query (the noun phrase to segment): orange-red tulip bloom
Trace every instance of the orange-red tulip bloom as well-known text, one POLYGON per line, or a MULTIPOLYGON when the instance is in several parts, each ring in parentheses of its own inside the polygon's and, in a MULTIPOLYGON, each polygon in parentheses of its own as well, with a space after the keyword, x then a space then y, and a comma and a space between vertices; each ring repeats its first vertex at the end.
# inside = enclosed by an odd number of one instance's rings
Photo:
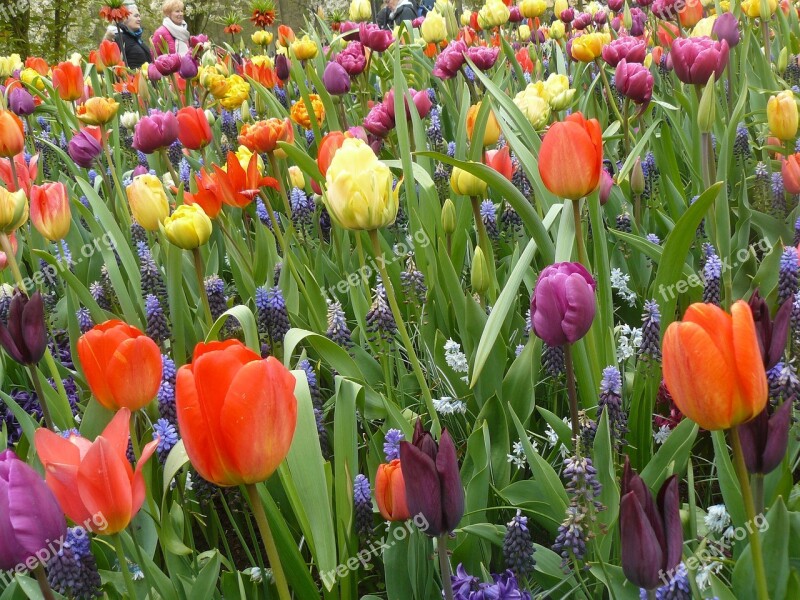
POLYGON ((291 125, 288 119, 270 118, 271 119, 258 121, 246 124, 242 127, 238 141, 250 150, 257 153, 274 152, 279 141, 289 141, 291 134, 291 125))
POLYGON ((275 357, 263 359, 236 339, 223 342, 200 343, 196 346, 192 362, 178 369, 176 385, 176 404, 180 432, 191 463, 203 478, 221 486, 252 484, 266 480, 278 467, 288 453, 295 432, 297 417, 297 401, 294 394, 295 378, 275 357))
MULTIPOLYGON (((38 154, 33 155, 28 163, 25 160, 24 154, 20 153, 13 158, 16 168, 17 178, 20 188, 22 188, 28 196, 31 186, 36 179, 38 171, 37 165, 39 156, 38 154)), ((11 169, 10 158, 0 159, 0 179, 9 191, 14 192, 18 189, 15 183, 13 173, 11 169)))
POLYGON ((44 58, 40 57, 27 57, 25 63, 25 67, 34 69, 39 75, 43 76, 47 76, 50 68, 47 62, 44 58))
POLYGON ((596 119, 586 120, 579 111, 567 117, 564 121, 552 124, 542 141, 539 153, 539 171, 544 184, 550 192, 562 198, 577 200, 593 192, 599 186, 603 158, 602 135, 600 125, 596 119))
POLYGON ((663 376, 667 387, 676 405, 682 413, 705 429, 718 430, 730 428, 750 420, 764 410, 768 394, 767 380, 752 313, 748 304, 741 300, 734 303, 730 315, 715 305, 698 303, 692 304, 686 311, 683 321, 670 324, 663 339, 663 376))
POLYGON ((319 170, 324 178, 333 158, 337 150, 341 147, 348 135, 339 131, 332 131, 324 136, 320 143, 318 152, 317 163, 319 170))
POLYGON ((80 99, 84 92, 84 80, 82 68, 66 60, 53 68, 52 77, 52 83, 60 98, 65 101, 74 101, 80 99))
POLYGON ((100 45, 97 52, 98 66, 109 67, 118 65, 121 60, 121 52, 118 44, 109 40, 103 40, 100 45))
POLYGON ((61 240, 67 235, 71 224, 71 216, 70 205, 66 187, 62 182, 51 182, 41 185, 33 185, 30 190, 30 214, 31 222, 41 235, 51 241, 61 240))
POLYGON ((381 464, 378 468, 376 476, 375 491, 376 501, 381 514, 387 521, 404 521, 411 517, 406 500, 405 484, 400 460, 396 459, 387 464, 381 464))
POLYGON ((190 107, 184 107, 177 112, 177 118, 179 126, 179 132, 178 137, 183 146, 191 150, 197 150, 201 149, 210 143, 213 138, 213 134, 204 111, 200 108, 190 107))
POLYGON ((264 63, 257 63, 251 60, 247 60, 242 69, 242 73, 267 88, 270 89, 274 87, 277 79, 274 70, 264 63))
POLYGON ((229 152, 227 159, 227 170, 223 170, 218 165, 214 165, 215 177, 217 184, 217 194, 225 204, 241 208, 247 206, 259 194, 262 187, 271 187, 275 189, 279 189, 277 180, 271 177, 262 177, 258 169, 258 156, 255 152, 251 157, 246 171, 241 165, 235 153, 229 152))
POLYGON ((280 25, 278 28, 278 44, 282 46, 287 47, 293 42, 295 41, 296 37, 294 32, 292 28, 286 25, 280 25))
POLYGON ((127 458, 131 412, 123 408, 114 417, 99 437, 93 442, 74 434, 66 438, 42 427, 36 431, 34 439, 37 452, 45 470, 46 482, 67 516, 74 522, 80 524, 97 533, 109 535, 123 531, 139 511, 145 499, 146 491, 142 469, 157 448, 159 440, 154 440, 145 446, 134 472, 127 458))
POLYGON ((0 110, 0 157, 7 158, 13 157, 21 153, 24 148, 24 129, 21 121, 15 114, 8 110, 0 110))
POLYGON ((194 176, 197 186, 197 191, 193 193, 184 193, 184 200, 186 204, 199 204, 209 218, 213 219, 217 217, 222 207, 222 201, 221 197, 218 193, 218 186, 214 175, 208 173, 204 167, 200 172, 194 176))
POLYGON ((78 340, 77 347, 79 358, 88 384, 94 396, 102 406, 110 410, 117 410, 124 408, 134 411, 144 407, 157 395, 161 382, 162 370, 161 353, 155 342, 136 328, 118 320, 111 320, 95 326, 78 340))
POLYGON ((510 155, 510 150, 508 146, 506 146, 499 150, 493 150, 487 151, 485 160, 486 164, 501 174, 509 180, 512 180, 514 170, 510 155))
POLYGON ((785 191, 792 195, 800 194, 800 153, 797 153, 790 156, 782 161, 782 167, 781 171, 783 179, 785 191))

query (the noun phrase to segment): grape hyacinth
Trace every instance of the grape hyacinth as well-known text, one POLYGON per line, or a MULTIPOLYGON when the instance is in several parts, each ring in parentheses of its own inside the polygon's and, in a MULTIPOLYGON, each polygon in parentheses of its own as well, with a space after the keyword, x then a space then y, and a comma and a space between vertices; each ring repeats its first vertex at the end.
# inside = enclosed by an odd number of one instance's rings
POLYGON ((91 295, 101 309, 111 312, 113 309, 110 301, 106 293, 105 288, 102 283, 98 281, 95 281, 90 284, 89 289, 91 295))
POLYGON ((90 312, 87 308, 81 307, 76 312, 76 317, 81 334, 85 333, 91 329, 94 325, 90 312))
POLYGON ((400 449, 399 451, 400 442, 404 440, 404 435, 401 430, 392 428, 388 430, 385 436, 383 447, 387 462, 400 458, 400 449))
POLYGON ((355 477, 353 491, 355 519, 355 527, 357 534, 365 538, 371 536, 373 528, 373 507, 371 493, 370 483, 367 477, 363 474, 359 474, 355 477))
POLYGON ((290 204, 292 212, 292 221, 297 229, 302 229, 310 226, 312 222, 312 218, 316 208, 313 198, 309 197, 302 189, 296 187, 292 189, 290 196, 290 204))
POLYGON ((598 420, 605 411, 608 416, 608 424, 614 446, 618 451, 625 444, 625 435, 627 431, 627 416, 622 406, 622 378, 619 370, 614 365, 604 368, 602 375, 598 405, 598 420))
POLYGON ((500 219, 501 226, 502 230, 506 235, 511 236, 517 235, 523 231, 523 224, 519 215, 513 207, 509 203, 504 203, 504 207, 500 219))
POLYGON ((302 359, 298 364, 298 368, 305 372, 307 381, 309 388, 313 406, 318 409, 322 407, 322 403, 321 392, 316 374, 312 365, 308 359, 302 359))
POLYGON ((223 280, 216 275, 211 275, 205 279, 204 284, 205 292, 207 296, 212 317, 216 321, 227 309, 227 299, 225 295, 223 280))
POLYGON ((326 337, 344 348, 352 347, 351 332, 347 324, 345 314, 341 304, 338 300, 333 302, 328 299, 327 318, 327 326, 326 337))
POLYGON ((499 230, 497 224, 497 220, 495 207, 492 201, 488 199, 481 201, 480 210, 481 219, 488 235, 491 240, 496 241, 499 237, 499 230))
POLYGON ((430 117, 430 123, 428 127, 427 132, 430 148, 433 150, 437 150, 444 145, 444 140, 442 135, 441 126, 440 115, 438 107, 434 106, 431 110, 429 115, 430 117))
POLYGON ((63 544, 58 551, 47 563, 47 577, 50 587, 62 596, 79 600, 88 600, 103 597, 102 584, 95 558, 91 551, 91 541, 87 531, 81 527, 73 527, 68 529, 63 544))
POLYGON ((735 157, 744 160, 748 159, 751 155, 751 152, 749 138, 749 133, 746 127, 745 123, 741 122, 737 127, 735 136, 733 153, 735 157))
POLYGON ((772 215, 781 220, 785 218, 787 209, 784 183, 782 174, 779 172, 772 173, 771 186, 772 195, 771 212, 772 215))
POLYGON ((388 303, 385 289, 382 283, 378 283, 374 289, 374 299, 370 309, 366 316, 367 332, 373 336, 378 335, 387 342, 391 343, 397 331, 397 326, 393 315, 388 303))
POLYGON ((256 289, 256 294, 255 303, 257 308, 259 329, 262 334, 266 335, 275 343, 282 343, 284 337, 290 328, 290 324, 287 310, 285 300, 281 291, 277 286, 268 289, 263 287, 256 289))
POLYGON ((644 312, 642 316, 642 342, 637 351, 638 357, 659 361, 661 357, 660 332, 660 310, 656 300, 647 300, 644 304, 644 312))
POLYGON ((175 363, 169 355, 162 354, 162 380, 171 384, 174 386, 176 382, 177 368, 175 363))
POLYGON ((256 213, 261 223, 272 231, 272 223, 267 209, 265 204, 261 198, 256 199, 256 213))
POLYGON ((533 572, 536 562, 534 558, 534 547, 530 531, 527 526, 527 517, 522 516, 520 509, 507 525, 507 529, 503 544, 503 553, 507 568, 512 571, 518 577, 526 577, 533 572))
POLYGON ((630 214, 625 211, 616 217, 616 230, 626 233, 632 233, 632 222, 630 214))
MULTIPOLYGON (((692 596, 688 575, 688 570, 682 561, 673 571, 664 575, 669 577, 668 581, 662 586, 655 590, 655 596, 656 600, 691 600, 692 596)), ((640 600, 646 600, 649 598, 647 590, 640 589, 640 600)))
POLYGON ((794 224, 794 236, 792 244, 796 248, 800 243, 800 217, 798 217, 794 224))
POLYGON ((604 509, 603 505, 597 500, 603 488, 597 478, 597 473, 590 458, 579 456, 565 458, 563 476, 567 481, 565 488, 570 498, 570 503, 566 510, 566 518, 558 529, 558 534, 552 549, 562 557, 562 565, 566 566, 571 554, 578 560, 582 560, 586 552, 586 541, 594 535, 590 528, 596 520, 595 513, 604 509))
POLYGON ((130 229, 132 242, 138 247, 139 242, 147 244, 147 232, 137 221, 132 221, 130 229))
POLYGON ((543 341, 542 350, 542 365, 546 373, 551 377, 556 378, 562 375, 566 372, 565 361, 565 356, 563 347, 559 346, 551 346, 543 341))
POLYGON ((753 194, 755 207, 761 212, 767 212, 767 203, 768 199, 771 195, 771 184, 769 170, 764 162, 759 161, 755 168, 754 175, 754 190, 753 194))
POLYGON ((155 262, 149 248, 145 242, 139 242, 137 245, 137 252, 140 263, 141 289, 143 294, 153 294, 161 300, 166 302, 167 296, 167 291, 161 271, 155 262))
POLYGON ((153 440, 159 440, 156 452, 159 460, 162 464, 166 462, 167 457, 172 449, 178 442, 180 438, 174 423, 165 418, 160 418, 153 426, 153 440))
POLYGON ((149 293, 145 299, 145 310, 147 323, 146 330, 146 334, 151 338, 158 343, 162 343, 168 341, 171 336, 170 328, 165 314, 157 297, 149 293))
POLYGON ((778 306, 782 305, 786 300, 795 295, 798 291, 798 277, 800 273, 800 261, 798 261, 798 252, 796 247, 786 247, 782 253, 779 264, 778 283, 778 306))
POLYGON ((422 272, 418 270, 411 254, 407 261, 406 270, 400 273, 402 287, 405 297, 409 299, 413 299, 420 304, 424 303, 427 292, 427 287, 422 272))
POLYGON ((783 401, 788 401, 793 402, 797 405, 800 400, 800 380, 792 362, 779 362, 767 372, 767 377, 770 403, 776 406, 783 401))
POLYGON ((177 424, 177 413, 175 401, 175 390, 174 385, 168 381, 162 381, 157 396, 160 417, 172 424, 177 424))
POLYGON ((711 244, 707 243, 703 245, 703 250, 706 258, 703 270, 703 279, 704 283, 703 296, 703 302, 713 304, 720 306, 721 302, 721 287, 722 263, 711 244))

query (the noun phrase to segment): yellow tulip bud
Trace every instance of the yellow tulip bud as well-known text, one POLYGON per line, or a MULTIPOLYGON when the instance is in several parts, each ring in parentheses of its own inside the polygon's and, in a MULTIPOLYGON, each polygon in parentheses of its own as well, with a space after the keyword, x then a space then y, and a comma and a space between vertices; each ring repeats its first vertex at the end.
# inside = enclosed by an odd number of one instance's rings
POLYGON ((20 74, 20 80, 26 84, 34 87, 40 91, 44 91, 45 85, 40 74, 34 68, 24 68, 20 74))
POLYGON ((480 295, 482 295, 489 289, 491 282, 487 261, 481 248, 477 247, 474 253, 471 268, 471 285, 474 292, 480 295))
POLYGON ((709 133, 712 131, 716 116, 716 110, 715 81, 713 73, 703 91, 699 105, 698 114, 698 126, 701 133, 709 133))
POLYGON ((462 26, 469 26, 470 24, 471 17, 472 13, 472 11, 465 9, 461 15, 460 21, 462 26))
POLYGON ((446 26, 444 17, 435 11, 428 13, 423 22, 420 29, 423 39, 428 43, 438 43, 446 39, 447 35, 446 26))
POLYGON ((569 88, 569 78, 565 75, 552 73, 544 84, 545 96, 552 110, 560 111, 565 109, 570 105, 577 90, 569 88))
POLYGON ((534 18, 538 17, 546 11, 547 7, 545 0, 523 0, 519 5, 520 12, 524 18, 534 18))
POLYGON ((754 19, 759 17, 763 20, 768 20, 775 12, 777 8, 777 0, 746 0, 741 3, 742 11, 749 17, 754 19))
POLYGON ((12 233, 27 221, 29 212, 28 203, 24 190, 20 189, 15 192, 9 192, 6 188, 0 187, 0 232, 7 234, 12 233))
POLYGON ((636 195, 640 195, 644 192, 646 184, 640 157, 637 158, 632 169, 630 179, 631 192, 636 195))
POLYGON ((556 17, 559 17, 563 11, 570 7, 567 0, 555 0, 553 8, 554 8, 554 13, 556 17))
MULTIPOLYGON (((253 154, 253 152, 244 145, 240 145, 236 151, 235 154, 240 164, 245 171, 247 170, 250 160, 253 154)), ((258 155, 257 162, 257 167, 260 174, 263 174, 264 168, 264 162, 260 155, 258 155)), ((223 169, 226 170, 228 166, 224 166, 223 169)))
POLYGON ((254 44, 262 46, 266 46, 270 44, 273 40, 273 35, 271 32, 264 30, 258 30, 251 35, 251 40, 254 44))
POLYGON ((793 93, 789 90, 785 90, 770 98, 767 105, 767 115, 768 123, 771 134, 783 141, 788 141, 792 140, 796 137, 798 130, 798 108, 793 93))
POLYGON ((297 39, 291 44, 291 48, 296 58, 300 60, 309 60, 315 58, 318 53, 318 47, 315 41, 311 39, 307 34, 301 39, 297 39))
POLYGON ((447 198, 443 204, 441 216, 443 232, 447 235, 451 235, 455 232, 456 226, 456 211, 455 206, 451 199, 447 198))
POLYGON ((369 0, 352 0, 349 7, 349 17, 351 21, 358 22, 367 21, 371 20, 372 14, 371 5, 369 0))
POLYGON ((551 24, 549 32, 552 39, 559 40, 565 38, 565 26, 563 21, 557 20, 551 24))
POLYGON ((486 182, 468 172, 454 166, 450 181, 452 190, 457 194, 467 196, 483 198, 487 190, 487 186, 486 182))
MULTIPOLYGON (((483 137, 483 147, 497 145, 497 143, 502 132, 493 110, 490 110, 485 125, 483 137)), ((467 115, 466 124, 468 138, 472 143, 473 137, 473 133, 476 121, 482 104, 479 102, 469 108, 467 115)))
POLYGON ((478 11, 478 22, 482 29, 489 29, 500 26, 508 22, 510 15, 509 9, 502 0, 487 0, 486 4, 478 11))
POLYGON ((606 37, 603 33, 595 32, 582 35, 574 39, 572 43, 572 55, 574 59, 583 62, 592 62, 601 55, 602 50, 606 37))
POLYGON ((0 78, 4 79, 10 77, 14 72, 23 68, 23 63, 19 54, 14 53, 9 56, 0 57, 0 78))
POLYGON ((531 37, 531 31, 530 27, 526 24, 521 24, 518 29, 518 37, 521 42, 529 42, 531 37))
POLYGON ((158 177, 148 174, 143 174, 134 178, 131 184, 127 186, 126 192, 133 216, 140 225, 148 231, 158 231, 160 225, 169 214, 169 206, 164 188, 158 177))
POLYGON ((297 188, 304 189, 306 184, 304 175, 299 167, 292 165, 288 170, 290 179, 292 186, 297 188))
POLYGON ((532 126, 536 129, 541 129, 545 127, 550 117, 551 108, 549 102, 543 97, 536 84, 529 84, 525 89, 517 94, 514 99, 515 105, 525 114, 532 126))
POLYGON ((164 231, 169 242, 178 247, 187 250, 193 250, 206 243, 212 232, 212 222, 199 204, 180 205, 172 215, 168 216, 164 221, 164 231))

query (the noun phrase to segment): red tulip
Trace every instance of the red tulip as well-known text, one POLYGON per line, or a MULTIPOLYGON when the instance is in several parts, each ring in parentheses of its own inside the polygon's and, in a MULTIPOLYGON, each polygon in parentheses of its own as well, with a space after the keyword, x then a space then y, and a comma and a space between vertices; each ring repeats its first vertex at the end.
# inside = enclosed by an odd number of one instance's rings
POLYGON ((562 198, 577 200, 593 192, 599 185, 603 158, 602 135, 599 123, 595 118, 587 120, 578 112, 569 116, 563 121, 552 125, 542 141, 539 153, 539 171, 544 184, 550 192, 562 198))
MULTIPOLYGON (((29 194, 31 186, 36 179, 38 171, 37 165, 39 156, 38 154, 33 155, 27 163, 23 153, 18 153, 13 159, 20 188, 24 190, 27 196, 29 194)), ((0 160, 0 180, 10 192, 14 192, 18 189, 14 180, 13 173, 11 169, 10 158, 4 158, 0 160)))
POLYGON ((501 174, 509 180, 512 180, 514 170, 510 155, 510 150, 508 146, 506 146, 499 150, 495 150, 487 151, 485 160, 486 164, 501 174))
POLYGON ((194 175, 197 185, 197 192, 193 193, 185 193, 184 200, 186 204, 197 204, 201 206, 208 217, 212 219, 217 217, 222 207, 222 201, 217 192, 218 188, 215 177, 207 172, 205 168, 202 168, 199 174, 194 175))
POLYGON ((800 152, 789 156, 782 161, 782 165, 781 172, 783 179, 785 191, 792 195, 800 194, 800 152))
POLYGON ((36 185, 32 186, 30 192, 30 214, 31 222, 41 235, 51 241, 61 240, 67 235, 71 224, 71 211, 66 186, 60 182, 50 182, 40 186, 36 185))
POLYGON ((121 60, 120 48, 118 44, 109 40, 103 40, 98 49, 97 55, 99 60, 99 64, 105 67, 110 67, 119 64, 121 60))
POLYGON ((332 131, 324 136, 320 143, 318 152, 317 163, 322 176, 324 177, 336 151, 341 147, 346 138, 345 134, 339 131, 332 131))
POLYGON ((191 150, 198 150, 209 144, 213 138, 213 134, 204 111, 200 108, 188 107, 178 110, 177 117, 179 128, 178 137, 183 146, 191 150))
POLYGON ((403 521, 411 517, 407 506, 405 484, 400 460, 396 459, 387 464, 379 465, 376 476, 375 485, 375 497, 381 515, 388 521, 403 521))
POLYGON ((234 152, 229 152, 227 159, 227 170, 224 170, 217 165, 214 166, 218 197, 226 204, 240 208, 247 206, 260 192, 261 187, 271 187, 278 190, 278 182, 273 177, 262 177, 258 170, 258 155, 253 153, 245 171, 234 152))
POLYGON ((71 62, 67 61, 59 64, 53 68, 52 77, 52 83, 60 98, 65 101, 74 101, 80 99, 84 91, 84 79, 82 69, 71 62))

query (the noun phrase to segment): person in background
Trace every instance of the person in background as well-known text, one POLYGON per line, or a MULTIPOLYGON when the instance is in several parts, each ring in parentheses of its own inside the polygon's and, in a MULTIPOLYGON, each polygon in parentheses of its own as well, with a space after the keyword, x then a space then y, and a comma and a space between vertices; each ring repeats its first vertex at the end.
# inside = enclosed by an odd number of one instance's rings
POLYGON ((121 23, 115 37, 117 44, 120 46, 126 66, 132 69, 137 69, 146 63, 152 62, 152 55, 147 45, 143 40, 143 31, 141 27, 141 16, 136 5, 128 4, 129 15, 125 21, 121 23))
POLYGON ((189 44, 190 34, 184 18, 184 4, 182 0, 164 0, 162 7, 164 18, 162 24, 154 33, 152 41, 156 56, 168 53, 186 54, 189 50, 189 44))
POLYGON ((387 30, 391 28, 390 17, 392 10, 390 6, 391 0, 384 0, 381 8, 378 12, 376 16, 376 22, 378 26, 382 29, 387 30))
POLYGON ((390 16, 390 23, 392 27, 398 26, 405 21, 414 21, 417 17, 417 6, 410 0, 390 0, 390 5, 392 8, 392 12, 390 16))

